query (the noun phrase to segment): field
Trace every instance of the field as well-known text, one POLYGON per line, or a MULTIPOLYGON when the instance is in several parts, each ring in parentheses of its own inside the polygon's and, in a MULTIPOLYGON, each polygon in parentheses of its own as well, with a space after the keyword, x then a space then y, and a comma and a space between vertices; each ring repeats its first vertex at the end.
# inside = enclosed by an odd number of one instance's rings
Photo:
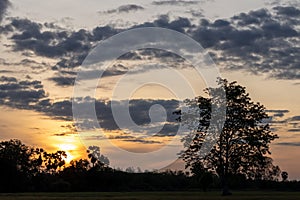
POLYGON ((0 194, 0 200, 74 200, 137 200, 224 200, 228 199, 243 200, 264 200, 268 199, 272 200, 276 199, 281 200, 296 200, 300 199, 300 193, 292 192, 234 192, 233 196, 222 197, 219 192, 210 192, 206 193, 198 192, 146 192, 118 193, 115 192, 111 193, 35 193, 13 194, 0 194))

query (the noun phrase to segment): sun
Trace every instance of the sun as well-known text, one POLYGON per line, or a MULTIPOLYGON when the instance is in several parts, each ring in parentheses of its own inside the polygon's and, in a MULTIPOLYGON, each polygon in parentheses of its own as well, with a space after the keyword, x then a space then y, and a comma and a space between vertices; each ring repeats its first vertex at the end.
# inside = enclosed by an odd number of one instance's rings
POLYGON ((68 164, 74 159, 74 157, 70 152, 66 151, 67 157, 68 158, 64 159, 67 165, 68 164))
POLYGON ((73 153, 72 152, 76 150, 77 148, 78 147, 72 144, 60 144, 58 145, 59 149, 60 150, 65 151, 67 155, 67 159, 66 157, 65 161, 67 164, 72 160, 73 160, 75 156, 71 154, 73 153))
POLYGON ((77 147, 75 145, 71 144, 60 144, 58 145, 60 150, 65 151, 75 150, 77 147))

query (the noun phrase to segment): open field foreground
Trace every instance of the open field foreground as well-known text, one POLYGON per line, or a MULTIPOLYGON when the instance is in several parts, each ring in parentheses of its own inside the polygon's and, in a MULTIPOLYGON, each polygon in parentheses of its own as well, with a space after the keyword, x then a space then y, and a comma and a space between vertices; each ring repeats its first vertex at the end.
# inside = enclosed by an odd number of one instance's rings
POLYGON ((300 192, 234 192, 234 195, 226 197, 220 196, 220 193, 216 192, 200 193, 202 192, 146 192, 118 193, 112 192, 114 193, 35 193, 13 194, 0 194, 0 200, 50 200, 114 200, 178 200, 217 200, 228 199, 251 200, 264 200, 268 199, 272 200, 276 199, 281 200, 295 200, 300 198, 300 192))

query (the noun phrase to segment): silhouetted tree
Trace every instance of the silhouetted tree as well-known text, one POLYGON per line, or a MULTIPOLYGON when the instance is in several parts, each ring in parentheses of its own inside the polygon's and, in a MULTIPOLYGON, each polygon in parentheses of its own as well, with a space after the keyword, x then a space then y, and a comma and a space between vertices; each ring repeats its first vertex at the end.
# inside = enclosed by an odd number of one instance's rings
POLYGON ((213 182, 213 176, 212 172, 206 170, 201 163, 196 163, 198 164, 194 164, 191 168, 191 171, 193 175, 193 179, 194 177, 198 183, 199 183, 205 193, 213 182))
POLYGON ((75 171, 84 172, 82 171, 87 171, 89 167, 89 161, 85 159, 82 159, 78 160, 74 160, 70 161, 70 167, 68 168, 71 168, 75 170, 75 171))
POLYGON ((42 149, 37 148, 37 149, 27 146, 20 141, 21 140, 13 139, 12 140, 0 142, 0 171, 1 183, 0 188, 1 188, 7 191, 21 190, 25 190, 28 185, 28 181, 34 176, 39 173, 42 165, 42 161, 41 161, 39 156, 42 149))
POLYGON ((288 172, 284 171, 281 173, 282 181, 284 181, 282 182, 287 181, 288 177, 288 172))
POLYGON ((51 153, 43 152, 43 157, 46 170, 46 172, 50 173, 51 174, 58 172, 65 164, 65 160, 67 157, 67 155, 65 151, 60 151, 60 150, 54 153, 51 153))
POLYGON ((102 155, 100 151, 100 147, 96 146, 89 146, 88 151, 87 149, 88 157, 89 158, 91 162, 93 167, 98 167, 102 168, 103 167, 107 167, 109 164, 109 159, 103 155, 102 155))
MULTIPOLYGON (((264 123, 264 119, 268 118, 263 105, 253 102, 246 91, 245 87, 239 85, 235 82, 229 82, 225 79, 218 79, 219 88, 208 88, 204 91, 211 97, 205 97, 201 96, 191 100, 186 100, 186 104, 192 108, 199 108, 199 119, 197 131, 193 132, 184 139, 186 148, 181 157, 186 161, 186 167, 192 167, 200 164, 205 170, 216 172, 222 181, 223 195, 227 195, 231 194, 228 188, 228 179, 229 175, 241 174, 245 175, 248 179, 273 179, 279 176, 279 167, 272 165, 272 159, 267 156, 271 154, 269 148, 269 144, 279 136, 271 132, 268 124, 264 123), (202 156, 198 153, 205 148, 205 141, 211 137, 215 137, 217 131, 222 132, 208 155, 202 156), (214 118, 218 115, 222 116, 223 112, 218 113, 224 103, 226 106, 225 122, 223 125, 221 120, 216 120, 213 125, 210 121, 212 118, 212 106, 216 111, 214 118), (222 90, 226 92, 226 97, 220 95, 222 90)), ((182 122, 187 124, 192 123, 191 114, 190 112, 183 113, 179 112, 176 114, 181 114, 180 118, 182 122)))
POLYGON ((134 167, 127 167, 125 170, 126 172, 131 173, 135 173, 135 171, 136 171, 134 167))

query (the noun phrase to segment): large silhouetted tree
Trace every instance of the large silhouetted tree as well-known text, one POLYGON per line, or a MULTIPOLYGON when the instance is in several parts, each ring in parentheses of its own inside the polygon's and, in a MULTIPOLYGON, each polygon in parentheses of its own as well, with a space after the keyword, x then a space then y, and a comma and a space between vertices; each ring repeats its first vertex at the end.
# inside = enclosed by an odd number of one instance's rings
MULTIPOLYGON (((279 174, 279 167, 273 165, 272 160, 269 156, 271 153, 269 147, 270 143, 279 136, 271 132, 268 124, 264 123, 264 119, 268 118, 264 106, 259 103, 253 102, 246 91, 245 87, 239 85, 235 82, 229 82, 225 79, 218 79, 219 87, 213 88, 208 88, 205 90, 209 97, 205 97, 201 96, 191 100, 185 101, 189 107, 199 108, 199 118, 197 130, 193 132, 185 138, 185 144, 186 148, 181 157, 186 161, 186 166, 194 168, 200 164, 206 170, 216 173, 221 178, 224 196, 230 194, 228 187, 228 176, 243 175, 248 179, 268 180, 277 178, 279 174), (209 127, 210 125, 215 127, 221 128, 220 135, 216 143, 208 154, 204 156, 199 155, 200 149, 204 146, 206 139, 210 137, 210 131, 215 129, 209 127), (218 107, 223 104, 219 102, 225 102, 226 106, 225 123, 221 120, 218 126, 218 120, 212 125, 210 121, 212 116, 212 106, 215 106, 215 110, 218 111, 218 107), (223 95, 218 96, 219 92, 223 88, 226 94, 226 99, 223 95)), ((190 113, 179 112, 181 120, 190 120, 190 113)))

